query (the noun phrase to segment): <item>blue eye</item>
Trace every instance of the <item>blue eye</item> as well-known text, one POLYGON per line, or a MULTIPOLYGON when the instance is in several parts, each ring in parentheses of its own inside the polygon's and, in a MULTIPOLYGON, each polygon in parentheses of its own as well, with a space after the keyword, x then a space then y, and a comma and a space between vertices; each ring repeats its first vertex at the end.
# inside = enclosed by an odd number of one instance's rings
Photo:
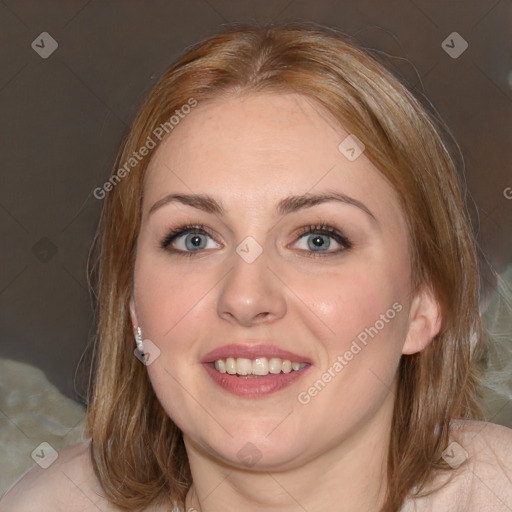
POLYGON ((324 254, 315 254, 313 255, 324 256, 330 254, 334 254, 351 248, 352 244, 348 239, 334 228, 327 225, 312 225, 301 229, 301 235, 299 238, 299 242, 303 239, 307 240, 306 247, 300 249, 314 253, 326 253, 324 254), (330 250, 333 242, 341 247, 341 248, 330 250))
POLYGON ((193 226, 184 226, 173 231, 161 242, 161 247, 177 253, 189 254, 206 249, 210 249, 218 247, 218 245, 211 246, 208 242, 207 238, 211 238, 203 225, 195 225, 193 226), (175 246, 171 250, 171 245, 175 246))
POLYGON ((183 238, 184 243, 187 250, 194 250, 205 249, 207 245, 207 241, 204 234, 200 233, 187 233, 178 238, 183 238))
POLYGON ((304 235, 302 238, 307 238, 308 249, 315 251, 317 249, 320 251, 326 251, 330 248, 333 237, 322 234, 315 233, 314 236, 311 234, 304 235))
MULTIPOLYGON (((160 246, 164 249, 170 252, 178 255, 191 256, 204 250, 219 248, 222 247, 214 241, 212 236, 204 225, 186 225, 178 228, 172 231, 161 241, 160 246)), ((300 230, 297 243, 307 240, 306 247, 299 247, 300 250, 312 256, 326 256, 333 255, 351 248, 352 244, 347 238, 334 228, 328 225, 323 224, 321 225, 313 225, 305 227, 300 230), (333 242, 340 247, 332 249, 333 242)))

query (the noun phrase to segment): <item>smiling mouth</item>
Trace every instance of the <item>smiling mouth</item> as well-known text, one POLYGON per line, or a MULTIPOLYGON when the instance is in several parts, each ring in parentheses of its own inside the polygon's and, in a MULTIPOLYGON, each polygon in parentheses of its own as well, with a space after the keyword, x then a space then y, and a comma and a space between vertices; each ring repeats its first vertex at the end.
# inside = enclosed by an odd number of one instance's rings
POLYGON ((264 357, 259 357, 254 359, 229 357, 224 359, 219 359, 209 364, 220 373, 241 377, 252 378, 270 375, 286 374, 299 371, 308 366, 308 363, 300 362, 292 362, 291 360, 274 357, 270 358, 264 357))

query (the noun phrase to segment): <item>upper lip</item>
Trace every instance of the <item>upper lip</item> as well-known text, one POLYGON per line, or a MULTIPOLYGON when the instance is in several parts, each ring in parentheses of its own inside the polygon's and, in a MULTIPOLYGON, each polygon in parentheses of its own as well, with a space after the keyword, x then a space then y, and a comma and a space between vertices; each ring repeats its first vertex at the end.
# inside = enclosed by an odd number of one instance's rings
POLYGON ((260 357, 288 359, 293 362, 313 364, 309 358, 294 353, 290 351, 284 350, 274 345, 268 344, 253 344, 249 345, 239 344, 228 344, 208 352, 201 360, 202 363, 211 363, 220 359, 225 359, 229 357, 253 359, 260 357))

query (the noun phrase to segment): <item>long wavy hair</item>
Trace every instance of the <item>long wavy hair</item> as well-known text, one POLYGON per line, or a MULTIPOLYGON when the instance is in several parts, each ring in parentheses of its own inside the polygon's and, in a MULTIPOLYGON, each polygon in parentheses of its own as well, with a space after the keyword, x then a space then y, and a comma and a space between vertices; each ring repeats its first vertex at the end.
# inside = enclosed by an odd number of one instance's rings
POLYGON ((365 154, 395 189, 408 224, 414 289, 424 284, 431 288, 441 307, 443 320, 441 331, 427 348, 414 355, 401 356, 387 467, 387 494, 381 512, 397 512, 407 497, 420 494, 437 470, 450 469, 440 457, 448 443, 450 421, 455 418, 482 418, 479 402, 480 373, 485 354, 478 304, 478 278, 475 243, 464 201, 464 194, 447 130, 428 103, 412 94, 377 52, 363 48, 350 37, 334 29, 312 23, 290 22, 286 23, 234 25, 188 49, 159 79, 137 114, 115 161, 94 244, 90 277, 97 299, 97 328, 85 436, 90 437, 93 468, 109 501, 125 510, 138 510, 152 503, 174 503, 184 508, 184 500, 192 480, 181 431, 164 411, 153 390, 145 368, 133 355, 134 341, 128 306, 131 295, 136 242, 139 230, 144 177, 153 152, 160 146, 153 132, 170 121, 175 112, 195 99, 199 104, 232 94, 257 92, 300 93, 328 110, 348 132, 357 136, 366 146, 365 154), (148 137, 157 142, 138 163, 129 160, 142 146, 149 146, 148 137))

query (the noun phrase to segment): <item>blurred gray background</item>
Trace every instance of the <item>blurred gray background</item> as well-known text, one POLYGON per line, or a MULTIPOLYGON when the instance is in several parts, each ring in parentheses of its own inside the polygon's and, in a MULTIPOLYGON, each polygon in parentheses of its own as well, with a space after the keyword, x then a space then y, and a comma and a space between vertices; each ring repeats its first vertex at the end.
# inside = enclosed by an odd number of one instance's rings
MULTIPOLYGON (((0 2, 0 31, 2 35, 0 82, 2 161, 0 196, 2 255, 0 282, 1 337, 0 358, 34 364, 65 396, 81 401, 85 370, 75 371, 92 335, 92 312, 85 274, 87 257, 102 204, 91 192, 105 182, 119 145, 141 101, 164 70, 188 46, 217 32, 225 22, 252 20, 305 19, 336 26, 356 37, 361 43, 396 57, 393 61, 412 87, 429 97, 455 135, 464 156, 471 212, 480 243, 490 265, 483 274, 487 299, 502 293, 506 305, 511 306, 490 269, 502 274, 512 262, 512 130, 512 72, 511 49, 512 3, 508 0, 395 0, 391 1, 273 0, 236 2, 227 0, 147 0, 77 0, 55 1, 7 0, 0 2)), ((512 416, 512 407, 505 403, 502 409, 512 416)))

